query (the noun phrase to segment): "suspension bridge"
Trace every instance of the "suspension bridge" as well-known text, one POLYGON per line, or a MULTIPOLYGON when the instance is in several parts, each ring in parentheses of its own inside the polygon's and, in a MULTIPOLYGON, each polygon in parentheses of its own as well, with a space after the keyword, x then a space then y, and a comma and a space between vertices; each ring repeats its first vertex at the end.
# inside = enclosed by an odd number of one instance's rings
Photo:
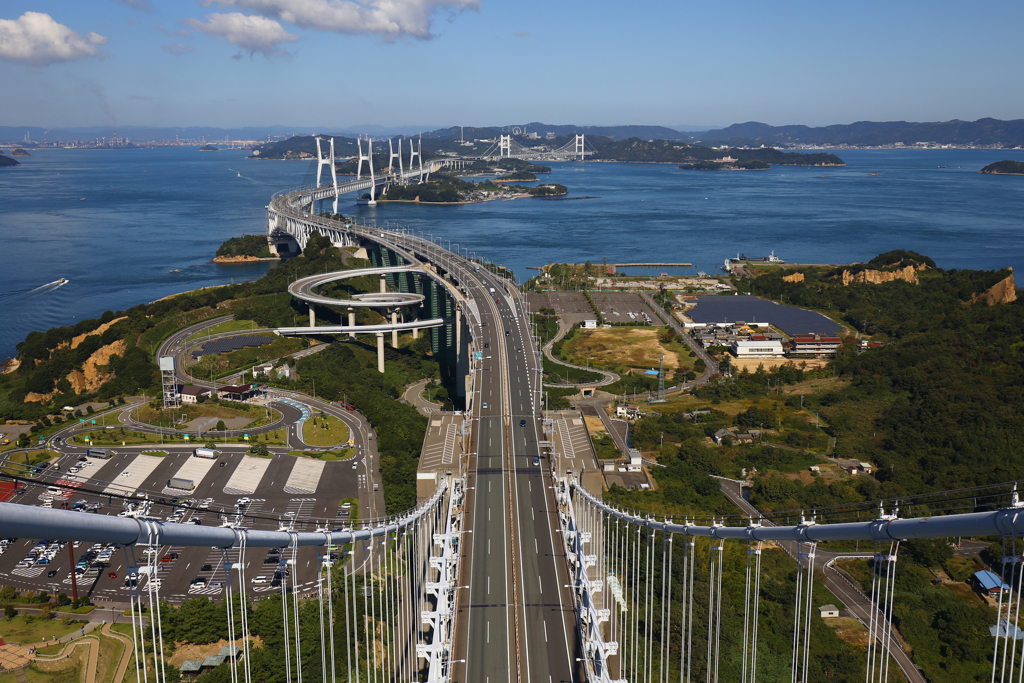
MULTIPOLYGON (((826 541, 864 542, 871 564, 870 591, 848 584, 868 633, 865 683, 886 681, 892 668, 914 683, 926 679, 900 647, 892 625, 900 543, 911 538, 1002 537, 1001 578, 1008 590, 1000 595, 994 620, 1008 623, 993 636, 992 677, 1003 681, 1024 674, 1024 653, 1011 626, 1019 615, 1023 572, 1017 544, 1024 536, 1024 508, 1013 485, 903 502, 912 514, 901 518, 899 501, 887 501, 879 507, 779 514, 769 521, 747 507, 735 515, 673 518, 616 508, 584 485, 579 472, 554 467, 558 456, 544 436, 540 407, 542 361, 527 305, 517 288, 464 249, 446 249, 433 237, 313 216, 311 202, 336 196, 342 186, 334 184, 279 194, 268 207, 268 237, 290 238, 302 245, 315 233, 347 246, 372 244, 406 260, 405 265, 381 264, 375 274, 395 278, 412 271, 435 283, 446 302, 442 326, 459 311, 455 348, 459 376, 466 379, 465 414, 472 431, 465 459, 433 479, 435 488, 417 507, 402 513, 338 525, 321 519, 311 531, 295 513, 271 520, 244 511, 221 527, 184 524, 145 516, 105 516, 0 501, 0 526, 8 536, 117 544, 129 568, 132 636, 138 649, 136 680, 168 680, 160 581, 155 581, 162 556, 171 548, 207 548, 220 555, 229 641, 242 649, 229 674, 232 683, 266 680, 252 665, 253 601, 280 600, 280 621, 275 627, 285 668, 282 680, 476 682, 583 681, 602 683, 736 680, 753 683, 764 666, 762 562, 767 553, 786 552, 794 566, 789 652, 784 657, 792 683, 822 677, 811 648, 817 596, 815 576, 838 556, 817 546, 826 541), (274 592, 255 584, 250 560, 268 549, 278 552, 281 581, 274 592), (316 569, 313 584, 299 582, 300 551, 316 569), (279 525, 262 530, 244 522, 247 517, 279 525), (725 613, 737 613, 743 627, 732 628, 725 613), (484 344, 492 356, 468 358, 484 344)), ((312 305, 391 307, 422 305, 423 299, 398 287, 361 299, 324 296, 313 290, 343 275, 327 274, 292 284, 292 295, 312 305)))
POLYGON ((576 160, 585 161, 588 156, 597 154, 597 150, 586 139, 584 134, 575 134, 573 140, 568 142, 559 148, 549 149, 541 147, 528 147, 521 144, 511 135, 501 135, 497 141, 480 156, 484 159, 496 159, 509 158, 534 161, 561 161, 576 160))

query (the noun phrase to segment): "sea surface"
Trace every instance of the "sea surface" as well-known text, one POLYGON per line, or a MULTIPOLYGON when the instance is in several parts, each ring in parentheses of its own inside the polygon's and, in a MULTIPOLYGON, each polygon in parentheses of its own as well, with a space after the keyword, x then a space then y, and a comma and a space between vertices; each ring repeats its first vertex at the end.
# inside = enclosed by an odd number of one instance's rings
MULTIPOLYGON (((867 260, 890 249, 910 249, 934 258, 940 267, 993 269, 1024 264, 1024 177, 979 175, 979 168, 1002 159, 1024 160, 1024 150, 860 150, 838 152, 848 166, 833 168, 772 168, 769 172, 687 171, 661 164, 559 163, 540 181, 564 183, 572 196, 597 197, 575 201, 515 200, 456 206, 382 205, 356 208, 353 196, 343 197, 339 210, 371 223, 407 226, 513 268, 521 281, 536 273, 525 268, 552 262, 687 262, 710 274, 730 255, 765 256, 771 251, 789 262, 838 264, 867 260)), ((17 167, 0 170, 0 359, 10 357, 28 332, 72 323, 190 289, 259 278, 270 264, 220 266, 209 262, 227 237, 265 232, 265 207, 274 193, 309 181, 310 163, 249 160, 243 150, 200 153, 195 147, 117 150, 36 150, 17 167), (51 284, 63 276, 68 284, 51 284)))

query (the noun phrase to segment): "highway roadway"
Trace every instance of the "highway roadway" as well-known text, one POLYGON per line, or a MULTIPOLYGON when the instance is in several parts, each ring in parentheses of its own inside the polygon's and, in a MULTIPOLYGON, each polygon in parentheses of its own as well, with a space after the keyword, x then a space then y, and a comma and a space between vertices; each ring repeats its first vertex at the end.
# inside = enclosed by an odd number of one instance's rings
POLYGON ((462 282, 466 293, 476 304, 480 317, 473 331, 475 347, 485 358, 476 362, 476 392, 472 399, 477 422, 469 463, 466 527, 461 583, 468 586, 461 599, 457 625, 453 682, 498 683, 509 681, 555 682, 581 680, 575 660, 579 655, 571 598, 565 587, 569 580, 564 552, 559 539, 549 461, 539 457, 540 424, 538 408, 538 358, 521 298, 512 286, 506 295, 504 280, 480 270, 462 282))

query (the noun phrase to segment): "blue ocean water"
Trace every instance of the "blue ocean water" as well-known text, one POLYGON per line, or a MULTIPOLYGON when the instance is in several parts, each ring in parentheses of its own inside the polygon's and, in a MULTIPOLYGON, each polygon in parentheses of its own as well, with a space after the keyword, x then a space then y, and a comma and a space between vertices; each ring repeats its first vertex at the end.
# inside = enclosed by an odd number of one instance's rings
MULTIPOLYGON (((775 254, 793 263, 846 263, 865 260, 890 249, 906 248, 931 256, 941 267, 993 269, 1024 264, 1024 177, 979 175, 978 169, 1000 159, 1024 160, 1024 151, 954 150, 857 150, 838 153, 848 164, 837 168, 774 168, 766 172, 698 172, 660 164, 560 163, 540 181, 568 185, 571 196, 598 197, 574 201, 517 200, 445 207, 398 204, 356 208, 347 197, 339 210, 370 222, 398 224, 438 236, 514 269, 521 280, 533 274, 525 268, 555 261, 688 262, 708 273, 738 251, 749 256, 775 254)), ((244 151, 198 152, 194 147, 138 150, 37 150, 18 167, 0 169, 0 240, 3 245, 0 285, 0 358, 8 357, 28 332, 66 324, 194 288, 260 277, 268 264, 220 266, 210 263, 218 245, 230 236, 265 232, 265 206, 275 192, 301 184, 309 171, 309 163, 248 160, 244 151), (62 277, 70 281, 62 287, 44 286, 62 277)))

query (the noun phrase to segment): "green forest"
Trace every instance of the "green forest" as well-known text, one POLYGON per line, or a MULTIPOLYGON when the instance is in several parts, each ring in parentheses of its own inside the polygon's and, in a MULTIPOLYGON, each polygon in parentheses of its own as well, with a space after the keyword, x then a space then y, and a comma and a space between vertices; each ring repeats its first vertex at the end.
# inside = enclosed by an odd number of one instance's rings
POLYGON ((271 255, 266 235, 241 235, 243 236, 229 238, 217 249, 216 256, 250 256, 260 258, 269 258, 271 255))

